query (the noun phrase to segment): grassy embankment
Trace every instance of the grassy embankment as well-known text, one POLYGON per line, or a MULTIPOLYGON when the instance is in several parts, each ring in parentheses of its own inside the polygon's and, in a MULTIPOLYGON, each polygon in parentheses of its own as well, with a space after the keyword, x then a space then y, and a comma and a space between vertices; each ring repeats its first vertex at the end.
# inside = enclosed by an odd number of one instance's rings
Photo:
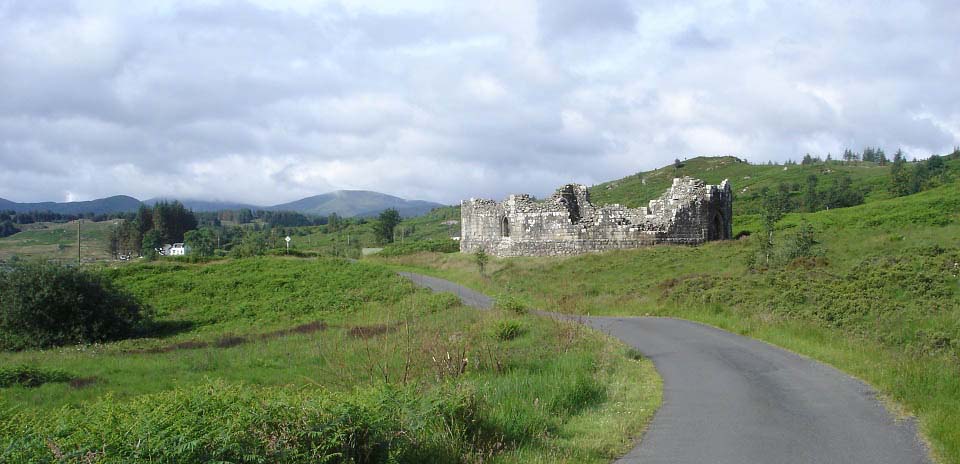
POLYGON ((0 462, 53 461, 78 462, 193 462, 213 460, 240 462, 383 462, 606 462, 629 448, 660 402, 660 382, 649 360, 636 360, 625 346, 579 326, 506 311, 479 311, 462 307, 452 294, 434 294, 418 289, 380 265, 332 259, 257 258, 201 264, 157 263, 123 266, 103 271, 154 309, 158 324, 156 337, 38 351, 0 354, 0 462))
POLYGON ((778 225, 777 242, 785 244, 803 219, 814 227, 822 256, 793 261, 761 271, 750 270, 746 264, 758 248, 758 234, 738 241, 716 242, 697 247, 663 246, 566 258, 520 258, 490 261, 486 277, 479 275, 471 255, 425 253, 383 260, 390 264, 445 277, 492 294, 515 294, 541 308, 575 314, 644 315, 674 316, 700 321, 772 343, 829 363, 872 384, 887 398, 919 418, 922 431, 943 463, 960 463, 960 193, 960 185, 955 183, 907 197, 874 201, 856 207, 786 216, 778 225))

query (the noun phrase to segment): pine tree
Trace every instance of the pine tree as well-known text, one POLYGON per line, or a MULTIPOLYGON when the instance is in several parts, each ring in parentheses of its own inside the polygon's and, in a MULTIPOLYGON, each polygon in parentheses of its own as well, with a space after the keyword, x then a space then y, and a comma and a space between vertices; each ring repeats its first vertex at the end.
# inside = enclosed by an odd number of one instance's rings
POLYGON ((898 149, 894 156, 890 172, 891 178, 891 193, 896 196, 903 196, 911 193, 911 176, 907 169, 907 161, 902 149, 898 149))

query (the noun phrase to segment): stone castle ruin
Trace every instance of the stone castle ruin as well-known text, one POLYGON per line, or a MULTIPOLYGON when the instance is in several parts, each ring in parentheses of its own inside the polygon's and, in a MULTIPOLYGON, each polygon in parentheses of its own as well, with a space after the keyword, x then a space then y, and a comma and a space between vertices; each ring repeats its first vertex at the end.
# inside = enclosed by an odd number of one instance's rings
POLYGON ((625 249, 665 243, 696 245, 707 241, 729 239, 732 235, 732 188, 726 179, 719 185, 707 185, 700 180, 686 177, 674 179, 671 187, 658 199, 650 201, 648 207, 628 208, 617 204, 601 206, 592 205, 585 185, 569 184, 562 187, 549 199, 537 202, 529 195, 511 195, 503 202, 480 199, 462 201, 460 251, 467 253, 483 248, 486 252, 500 257, 566 255, 617 249, 625 249))

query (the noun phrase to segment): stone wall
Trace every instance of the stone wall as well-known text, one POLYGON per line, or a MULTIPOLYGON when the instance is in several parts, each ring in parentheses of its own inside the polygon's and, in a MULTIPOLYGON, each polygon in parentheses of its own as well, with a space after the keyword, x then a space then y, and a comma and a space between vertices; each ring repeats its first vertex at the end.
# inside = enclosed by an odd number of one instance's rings
POLYGON ((732 235, 732 188, 726 180, 719 185, 706 185, 701 181, 687 177, 674 179, 673 185, 660 198, 650 201, 648 207, 628 208, 618 205, 595 206, 590 202, 587 187, 571 183, 562 187, 549 199, 537 202, 528 195, 511 195, 503 202, 480 199, 462 201, 460 252, 473 252, 480 248, 497 256, 527 256, 566 255, 605 250, 633 248, 661 243, 698 244, 710 240, 729 239, 732 235))

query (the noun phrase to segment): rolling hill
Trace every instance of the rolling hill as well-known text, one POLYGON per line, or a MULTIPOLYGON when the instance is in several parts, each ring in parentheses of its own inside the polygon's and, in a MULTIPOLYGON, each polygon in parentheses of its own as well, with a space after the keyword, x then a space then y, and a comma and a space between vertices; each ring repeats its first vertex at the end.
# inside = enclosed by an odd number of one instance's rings
POLYGON ((124 195, 118 195, 105 198, 87 201, 69 202, 61 202, 20 203, 0 198, 0 210, 11 210, 16 212, 41 211, 49 211, 61 214, 79 214, 86 213, 103 214, 134 211, 140 206, 141 202, 135 198, 124 195))
POLYGON ((306 214, 327 215, 334 213, 344 217, 367 217, 376 215, 388 208, 396 208, 402 217, 419 216, 443 205, 431 202, 418 200, 409 200, 377 192, 360 190, 339 190, 265 208, 263 209, 278 211, 294 211, 306 214))
POLYGON ((54 202, 20 203, 0 198, 0 211, 11 210, 18 213, 32 211, 49 211, 62 214, 79 214, 88 213, 101 214, 131 212, 136 211, 142 204, 153 205, 161 201, 179 201, 192 210, 198 212, 211 212, 247 208, 252 210, 293 211, 305 214, 324 215, 335 213, 343 217, 372 217, 389 208, 396 208, 402 217, 412 217, 421 215, 443 205, 429 201, 409 200, 377 192, 357 190, 340 190, 272 206, 260 206, 243 203, 226 201, 212 201, 197 199, 181 199, 173 197, 158 197, 149 199, 142 202, 130 196, 120 195, 96 200, 60 203, 54 202))

